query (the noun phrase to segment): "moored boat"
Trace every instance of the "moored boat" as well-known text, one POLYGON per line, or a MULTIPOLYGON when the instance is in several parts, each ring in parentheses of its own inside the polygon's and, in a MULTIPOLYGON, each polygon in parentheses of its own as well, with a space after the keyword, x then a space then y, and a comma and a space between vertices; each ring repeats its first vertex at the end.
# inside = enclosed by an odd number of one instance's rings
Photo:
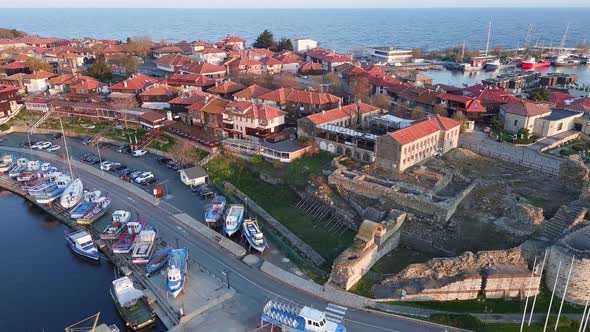
POLYGON ((553 65, 557 67, 572 66, 576 66, 580 65, 580 60, 574 58, 569 55, 565 54, 562 54, 557 56, 557 57, 553 63, 553 65))
POLYGON ((220 221, 225 209, 226 203, 226 197, 218 195, 213 200, 211 204, 207 210, 205 214, 205 220, 207 224, 211 226, 216 225, 220 221))
POLYGON ((153 253, 155 247, 155 243, 157 236, 157 228, 154 227, 151 229, 142 230, 139 234, 134 241, 134 244, 132 254, 132 262, 136 264, 146 264, 150 259, 153 253))
POLYGON ((141 231, 141 230, 145 228, 146 222, 144 221, 136 221, 132 222, 128 222, 126 226, 126 230, 122 233, 112 247, 113 253, 129 253, 133 246, 134 241, 136 237, 141 231))
POLYGON ((99 191, 88 192, 84 193, 84 197, 80 203, 73 208, 70 212, 70 217, 73 219, 81 218, 93 209, 96 205, 95 201, 99 199, 102 193, 99 191))
POLYGON ((39 190, 32 189, 28 192, 34 197, 35 201, 41 204, 49 204, 59 197, 71 182, 71 178, 67 175, 60 175, 53 181, 47 181, 48 185, 43 187, 43 189, 39 190))
POLYGON ((341 318, 337 319, 331 315, 327 315, 326 312, 310 307, 298 307, 288 303, 282 303, 275 300, 271 300, 264 306, 261 320, 278 327, 283 331, 300 332, 309 331, 334 332, 346 332, 346 328, 341 322, 341 318))
POLYGON ((255 219, 246 219, 243 223, 243 233, 251 247, 261 253, 263 253, 267 246, 267 244, 263 234, 258 225, 255 219))
POLYGON ((81 179, 77 178, 65 189, 60 199, 60 205, 65 208, 69 209, 79 204, 82 199, 84 194, 83 185, 81 179))
POLYGON ((492 61, 491 61, 484 64, 484 70, 488 72, 493 71, 500 69, 501 64, 499 59, 497 59, 492 61))
POLYGON ((26 158, 21 158, 17 159, 16 164, 9 171, 9 177, 14 178, 20 175, 20 173, 26 170, 26 166, 28 161, 26 158))
POLYGON ((27 170, 31 171, 35 171, 40 170, 41 166, 41 162, 38 160, 30 160, 32 161, 28 161, 27 166, 27 170))
POLYGON ((77 254, 84 257, 95 260, 99 260, 100 256, 98 251, 93 241, 91 236, 88 232, 81 230, 71 230, 65 232, 67 242, 70 248, 77 254))
POLYGON ((83 225, 88 225, 92 223, 101 217, 106 213, 109 208, 111 203, 111 199, 103 196, 96 200, 94 208, 84 216, 76 219, 76 223, 83 225))
POLYGON ((126 224, 127 224, 131 217, 131 213, 129 211, 119 210, 115 210, 112 215, 112 222, 104 230, 100 235, 101 239, 112 240, 117 239, 126 228, 126 224))
POLYGON ((135 288, 132 281, 129 277, 123 277, 113 281, 112 284, 111 295, 120 314, 125 321, 127 326, 134 331, 139 330, 153 324, 156 320, 156 316, 155 312, 149 303, 143 291, 135 288))
POLYGON ((528 60, 522 62, 522 69, 525 70, 537 70, 546 68, 550 67, 551 63, 550 61, 545 60, 541 60, 537 61, 534 57, 531 57, 527 59, 528 60))
POLYGON ((229 236, 231 236, 237 232, 240 228, 243 220, 244 212, 244 205, 233 204, 229 206, 228 211, 225 217, 224 232, 229 236))
POLYGON ((183 248, 181 249, 173 249, 169 255, 169 258, 167 272, 167 290, 170 295, 174 297, 177 297, 184 287, 186 276, 188 256, 188 248, 183 248))
POLYGON ((0 161, 0 173, 3 173, 7 172, 12 168, 13 164, 13 159, 12 155, 4 155, 0 161))
POLYGON ((172 250, 172 248, 166 248, 155 254, 146 265, 146 270, 148 274, 150 274, 157 271, 163 267, 168 262, 169 256, 172 250))

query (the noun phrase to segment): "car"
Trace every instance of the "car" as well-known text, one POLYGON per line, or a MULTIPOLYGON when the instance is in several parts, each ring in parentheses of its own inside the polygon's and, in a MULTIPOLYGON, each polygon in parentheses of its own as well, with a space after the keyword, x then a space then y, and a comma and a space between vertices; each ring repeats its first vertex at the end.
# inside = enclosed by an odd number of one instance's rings
POLYGON ((31 148, 36 149, 37 149, 41 150, 46 149, 52 146, 53 144, 51 142, 43 141, 41 142, 39 142, 33 145, 31 148))
POLYGON ((62 147, 58 145, 51 145, 48 149, 47 147, 47 151, 50 152, 56 151, 60 149, 62 147))
POLYGON ((116 173, 126 168, 126 166, 121 164, 117 164, 119 165, 115 165, 109 168, 109 171, 115 173, 116 173))
POLYGON ((139 184, 143 183, 143 182, 153 178, 156 176, 151 172, 144 172, 134 180, 135 182, 139 184))
POLYGON ((166 165, 167 167, 172 169, 173 167, 177 167, 178 164, 179 163, 173 160, 171 160, 167 162, 166 165))
POLYGON ((136 149, 138 150, 134 150, 132 153, 133 156, 138 157, 142 156, 148 153, 146 152, 148 151, 141 149, 136 149))
POLYGON ((146 186, 149 185, 153 184, 159 181, 159 179, 158 178, 154 176, 154 177, 147 180, 141 182, 141 184, 146 186))
POLYGON ((172 159, 164 157, 160 157, 159 159, 158 157, 158 163, 162 165, 166 165, 168 162, 172 161, 172 159))
POLYGON ((119 177, 129 177, 132 173, 138 171, 135 169, 126 168, 118 172, 119 177))
POLYGON ((92 138, 90 137, 87 137, 83 138, 81 142, 83 145, 87 145, 91 142, 92 138))
POLYGON ((107 171, 117 163, 110 161, 102 161, 100 165, 101 170, 105 170, 107 171))
POLYGON ((62 137, 63 136, 62 133, 55 133, 51 135, 50 138, 52 140, 56 140, 62 137))
POLYGON ((120 145, 117 149, 117 152, 122 153, 129 153, 131 152, 131 148, 130 145, 126 144, 121 146, 120 145))
POLYGON ((138 177, 144 173, 146 172, 138 170, 136 171, 135 171, 129 174, 129 177, 133 180, 134 180, 138 177))

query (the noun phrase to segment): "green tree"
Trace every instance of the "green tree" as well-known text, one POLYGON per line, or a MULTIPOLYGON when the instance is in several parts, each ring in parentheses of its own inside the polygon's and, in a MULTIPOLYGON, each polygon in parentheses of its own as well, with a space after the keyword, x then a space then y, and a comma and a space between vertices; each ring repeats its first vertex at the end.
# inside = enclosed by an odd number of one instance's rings
POLYGON ((254 49, 255 48, 270 48, 274 46, 275 44, 273 33, 266 29, 256 38, 256 40, 253 44, 254 49))
POLYGON ((42 71, 53 72, 53 68, 52 67, 48 62, 41 60, 33 58, 29 58, 26 62, 27 66, 29 67, 30 71, 42 71))
POLYGON ((550 94, 548 90, 543 88, 533 90, 529 96, 529 99, 536 102, 541 101, 549 101, 550 99, 550 94))
POLYGON ((282 37, 277 43, 277 45, 276 50, 279 52, 285 50, 293 51, 293 45, 290 39, 288 38, 282 37))
POLYGON ((416 48, 412 50, 412 52, 413 58, 418 59, 423 57, 423 53, 421 49, 420 48, 416 48))
POLYGON ((112 70, 110 65, 106 61, 104 55, 100 55, 97 59, 93 65, 88 69, 88 75, 97 79, 101 81, 109 81, 112 77, 112 70))

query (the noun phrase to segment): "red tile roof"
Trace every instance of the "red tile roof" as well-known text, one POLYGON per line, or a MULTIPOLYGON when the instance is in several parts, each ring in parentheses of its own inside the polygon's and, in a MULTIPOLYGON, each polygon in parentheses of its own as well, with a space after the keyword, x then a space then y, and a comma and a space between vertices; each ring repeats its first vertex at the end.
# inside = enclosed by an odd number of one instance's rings
POLYGON ((178 92, 178 90, 172 87, 165 84, 161 84, 157 86, 145 91, 140 94, 140 96, 175 96, 178 92))
POLYGON ((233 95, 234 98, 244 98, 248 99, 252 98, 256 98, 267 93, 271 92, 273 90, 267 89, 256 84, 254 84, 238 92, 233 95))
POLYGON ((260 99, 265 100, 274 101, 283 104, 287 102, 309 104, 320 105, 324 105, 332 103, 337 103, 342 100, 338 97, 327 93, 320 93, 308 91, 303 91, 291 88, 289 89, 285 88, 281 88, 263 95, 259 96, 260 99))
POLYGON ((19 61, 15 61, 2 66, 2 68, 10 70, 19 69, 19 70, 22 69, 28 68, 28 65, 25 63, 19 61))
POLYGON ((243 101, 232 101, 225 106, 225 113, 233 113, 250 119, 257 120, 263 124, 267 124, 269 120, 283 116, 287 114, 287 113, 276 108, 267 105, 259 104, 243 101))
POLYGON ((262 58, 261 57, 260 62, 264 65, 269 66, 282 65, 282 62, 271 57, 267 56, 262 58))
POLYGON ((216 97, 212 97, 198 102, 187 107, 188 110, 192 110, 198 112, 202 112, 216 114, 221 114, 225 111, 225 107, 230 101, 216 97))
POLYGON ((398 86, 403 83, 402 82, 391 76, 380 76, 382 77, 369 76, 368 81, 369 79, 369 83, 375 86, 383 87, 387 87, 398 86))
POLYGON ((316 72, 321 72, 324 70, 323 66, 319 63, 317 63, 309 61, 302 64, 299 70, 301 73, 316 72))
POLYGON ((138 117, 141 119, 150 122, 154 123, 152 122, 160 121, 166 119, 166 115, 157 111, 151 110, 149 111, 147 111, 138 117))
POLYGON ((298 55, 293 52, 289 51, 284 51, 284 52, 277 54, 274 58, 280 61, 284 64, 302 63, 302 58, 298 55))
POLYGON ((439 99, 444 100, 453 101, 461 103, 466 103, 472 100, 473 100, 473 98, 461 95, 457 95, 445 93, 441 94, 439 94, 438 97, 439 99))
POLYGON ((206 97, 212 98, 213 96, 205 92, 194 90, 189 93, 183 94, 169 101, 169 104, 188 105, 194 104, 198 102, 203 101, 206 97))
POLYGON ((17 87, 10 85, 0 84, 0 91, 1 93, 12 92, 17 92, 19 89, 17 87))
POLYGON ((418 123, 391 133, 390 134, 391 137, 402 145, 405 145, 430 135, 442 130, 448 130, 460 126, 460 122, 444 117, 437 116, 435 117, 418 123))
POLYGON ((367 72, 360 67, 352 64, 350 63, 346 63, 339 65, 334 68, 334 71, 339 72, 346 76, 352 77, 361 76, 367 76, 368 74, 367 72))
POLYGON ((210 86, 215 84, 215 80, 206 76, 199 74, 172 74, 166 81, 169 85, 178 86, 188 86, 203 87, 210 86))
POLYGON ((207 90, 207 92, 221 94, 225 94, 235 92, 244 89, 244 86, 238 83, 233 81, 227 80, 218 85, 207 90))
POLYGON ((158 82, 158 80, 143 74, 137 74, 137 75, 128 79, 113 85, 109 88, 112 90, 125 91, 136 91, 145 89, 145 88, 158 82), (126 86, 124 85, 126 81, 126 86))
POLYGON ((202 74, 204 75, 209 74, 224 72, 226 71, 225 67, 208 63, 206 62, 196 60, 191 63, 180 66, 178 70, 189 73, 202 74))
POLYGON ((173 66, 171 67, 181 66, 187 64, 189 64, 196 60, 190 57, 180 54, 167 54, 153 61, 155 62, 155 63, 166 66, 173 66))
POLYGON ((338 53, 333 50, 326 49, 322 48, 315 48, 306 52, 306 55, 311 58, 320 60, 326 62, 333 63, 337 63, 352 62, 352 55, 347 55, 338 53))
POLYGON ((211 48, 206 48, 202 50, 196 52, 196 53, 207 54, 226 54, 226 51, 222 49, 218 48, 214 48, 210 47, 211 48))
POLYGON ((183 52, 183 51, 180 47, 172 45, 173 46, 163 46, 152 50, 152 53, 163 54, 178 54, 183 52))
POLYGON ((360 102, 347 105, 334 109, 321 112, 307 116, 307 120, 308 119, 317 125, 321 125, 321 124, 348 118, 354 116, 360 112, 361 114, 365 114, 379 111, 381 109, 378 107, 360 102))
POLYGON ((504 105, 503 108, 505 112, 509 114, 513 114, 527 117, 531 117, 546 114, 551 112, 551 108, 546 104, 541 104, 522 99, 517 102, 504 105))
POLYGON ((24 78, 27 79, 33 79, 35 80, 40 79, 44 79, 49 78, 55 76, 54 74, 44 71, 38 71, 31 74, 26 75, 24 78))

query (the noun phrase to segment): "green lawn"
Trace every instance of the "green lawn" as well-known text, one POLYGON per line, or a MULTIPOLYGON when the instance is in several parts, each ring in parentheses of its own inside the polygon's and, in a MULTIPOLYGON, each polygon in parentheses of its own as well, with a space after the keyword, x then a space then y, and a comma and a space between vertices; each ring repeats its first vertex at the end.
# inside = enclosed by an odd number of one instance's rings
POLYGON ((175 144, 175 142, 174 138, 168 135, 164 134, 162 134, 159 139, 163 139, 162 140, 162 142, 158 141, 158 139, 154 139, 147 147, 151 148, 165 152, 169 152, 170 148, 175 144), (164 143, 163 141, 165 140, 168 142, 164 143))
MULTIPOLYGON (((296 193, 287 185, 271 185, 259 179, 258 174, 259 169, 268 170, 269 164, 265 162, 261 165, 255 165, 240 159, 225 157, 219 157, 209 162, 206 167, 211 178, 216 182, 229 181, 252 199, 286 227, 303 240, 327 260, 329 264, 346 248, 351 244, 354 236, 353 232, 347 231, 341 235, 330 232, 326 229, 314 223, 314 220, 295 207, 299 199, 296 193)), ((317 162, 312 158, 302 162, 299 166, 304 168, 307 164, 310 169, 321 162, 322 155, 317 162)), ((290 178, 287 182, 302 182, 302 171, 292 175, 287 173, 290 178)), ((279 174, 281 171, 273 175, 279 174)))
MULTIPOLYGON (((519 332, 521 323, 486 323, 473 316, 465 314, 461 315, 435 314, 437 315, 432 315, 427 320, 441 324, 470 330, 480 332, 519 332)), ((569 319, 565 317, 561 317, 558 326, 558 330, 562 332, 577 332, 579 327, 579 322, 569 319)), ((528 332, 543 331, 544 323, 531 324, 531 326, 527 326, 526 321, 523 330, 528 332)), ((555 328, 556 316, 550 316, 547 326, 547 331, 553 331, 555 328)))

